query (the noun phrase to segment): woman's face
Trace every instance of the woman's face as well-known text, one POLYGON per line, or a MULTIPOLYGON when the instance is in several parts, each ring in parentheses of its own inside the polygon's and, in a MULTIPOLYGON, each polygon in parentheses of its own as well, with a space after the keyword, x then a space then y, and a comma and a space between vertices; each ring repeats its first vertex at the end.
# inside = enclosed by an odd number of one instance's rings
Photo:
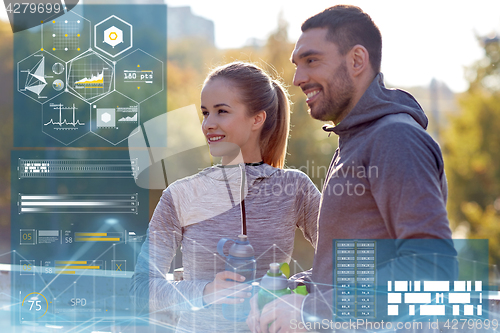
POLYGON ((227 161, 231 161, 241 152, 245 162, 252 161, 257 162, 261 160, 260 151, 258 141, 261 127, 255 124, 260 120, 253 117, 248 117, 246 106, 241 103, 238 89, 231 86, 231 82, 225 79, 217 78, 209 81, 205 84, 201 94, 201 108, 203 116, 202 129, 209 145, 211 155, 222 157, 227 161))

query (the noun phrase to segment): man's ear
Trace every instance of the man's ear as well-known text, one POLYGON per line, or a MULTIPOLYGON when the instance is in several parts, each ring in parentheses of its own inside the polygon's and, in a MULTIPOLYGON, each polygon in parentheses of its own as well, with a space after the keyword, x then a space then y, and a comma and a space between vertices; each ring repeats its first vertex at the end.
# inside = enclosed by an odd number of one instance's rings
POLYGON ((363 45, 356 45, 350 50, 348 60, 348 67, 354 77, 356 77, 367 71, 371 69, 369 58, 369 53, 363 45))
POLYGON ((265 121, 267 116, 266 111, 262 110, 263 111, 260 111, 252 117, 253 119, 252 129, 255 130, 257 130, 263 127, 265 121))

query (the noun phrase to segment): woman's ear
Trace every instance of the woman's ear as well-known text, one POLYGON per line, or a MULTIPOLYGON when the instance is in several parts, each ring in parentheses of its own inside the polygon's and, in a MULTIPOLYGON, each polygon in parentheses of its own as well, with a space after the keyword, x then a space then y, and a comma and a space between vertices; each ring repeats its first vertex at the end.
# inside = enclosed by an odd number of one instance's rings
POLYGON ((254 130, 258 130, 263 127, 264 124, 267 116, 266 111, 262 110, 263 111, 260 111, 252 117, 253 119, 252 129, 254 130))

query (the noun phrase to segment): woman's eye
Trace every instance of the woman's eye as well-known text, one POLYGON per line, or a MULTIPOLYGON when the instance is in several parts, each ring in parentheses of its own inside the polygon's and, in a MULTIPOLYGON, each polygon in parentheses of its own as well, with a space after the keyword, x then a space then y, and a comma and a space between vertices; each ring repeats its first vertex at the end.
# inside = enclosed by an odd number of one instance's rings
POLYGON ((209 112, 207 111, 203 111, 201 112, 204 117, 207 116, 208 116, 209 112))
POLYGON ((227 113, 227 111, 222 109, 219 109, 218 112, 221 113, 227 113))

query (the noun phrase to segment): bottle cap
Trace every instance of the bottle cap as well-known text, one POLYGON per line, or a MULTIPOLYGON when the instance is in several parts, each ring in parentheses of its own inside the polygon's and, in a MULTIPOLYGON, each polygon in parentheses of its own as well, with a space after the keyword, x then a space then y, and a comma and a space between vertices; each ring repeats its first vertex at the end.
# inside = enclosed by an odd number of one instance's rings
POLYGON ((263 277, 260 284, 261 288, 268 290, 279 290, 286 289, 288 285, 288 281, 285 275, 281 272, 280 267, 281 263, 272 263, 268 265, 271 267, 268 271, 263 277))
POLYGON ((280 264, 278 263, 272 263, 268 266, 270 266, 270 273, 276 274, 280 272, 280 264))
POLYGON ((280 269, 282 273, 287 277, 285 278, 289 278, 290 276, 290 267, 288 263, 285 262, 280 264, 280 269))
POLYGON ((238 240, 235 240, 233 244, 230 248, 229 251, 229 255, 235 257, 246 258, 250 258, 254 256, 254 250, 250 243, 249 244, 248 237, 245 235, 238 235, 238 240))

